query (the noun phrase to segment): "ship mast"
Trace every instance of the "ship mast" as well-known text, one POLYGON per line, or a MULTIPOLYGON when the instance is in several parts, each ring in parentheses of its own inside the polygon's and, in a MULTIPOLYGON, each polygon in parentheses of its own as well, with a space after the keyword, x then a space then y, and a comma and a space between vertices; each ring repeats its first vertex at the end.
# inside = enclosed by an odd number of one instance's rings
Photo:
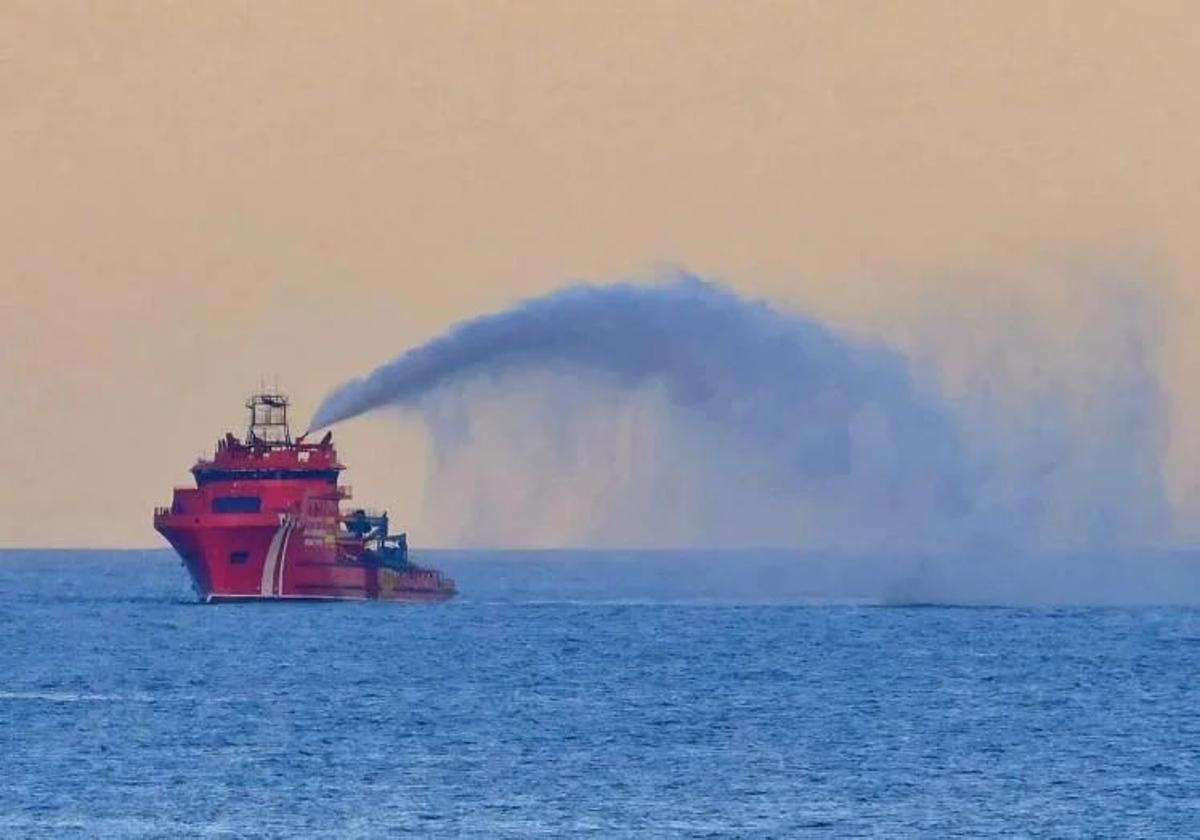
POLYGON ((263 392, 251 396, 245 404, 250 413, 246 444, 250 446, 260 445, 275 446, 290 446, 292 442, 287 418, 288 400, 285 395, 275 392, 263 392))

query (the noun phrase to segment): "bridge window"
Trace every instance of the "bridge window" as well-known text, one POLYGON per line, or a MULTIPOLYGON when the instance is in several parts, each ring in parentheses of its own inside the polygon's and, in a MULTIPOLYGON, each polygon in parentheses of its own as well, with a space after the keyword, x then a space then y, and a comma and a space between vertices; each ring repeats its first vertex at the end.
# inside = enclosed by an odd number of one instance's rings
POLYGON ((242 551, 239 551, 230 553, 229 560, 230 564, 237 565, 245 564, 248 560, 248 552, 242 551))
POLYGON ((212 513, 256 513, 261 511, 261 499, 257 496, 226 496, 212 498, 212 513))

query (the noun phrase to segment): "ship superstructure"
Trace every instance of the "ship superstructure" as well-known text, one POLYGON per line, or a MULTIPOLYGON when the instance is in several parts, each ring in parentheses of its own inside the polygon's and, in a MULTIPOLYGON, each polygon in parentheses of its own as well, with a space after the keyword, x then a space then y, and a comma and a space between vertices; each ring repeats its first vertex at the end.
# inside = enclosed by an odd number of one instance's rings
POLYGON ((288 399, 282 394, 271 392, 252 395, 246 402, 250 423, 242 441, 230 433, 218 441, 212 459, 200 459, 191 469, 196 487, 176 487, 171 506, 154 511, 154 526, 178 552, 201 598, 207 602, 241 599, 373 599, 419 602, 445 601, 456 594, 454 583, 437 571, 414 564, 409 559, 406 535, 389 533, 389 516, 361 509, 342 510, 342 503, 352 497, 350 488, 338 483, 342 470, 329 432, 314 444, 304 435, 293 441, 288 422, 288 399))

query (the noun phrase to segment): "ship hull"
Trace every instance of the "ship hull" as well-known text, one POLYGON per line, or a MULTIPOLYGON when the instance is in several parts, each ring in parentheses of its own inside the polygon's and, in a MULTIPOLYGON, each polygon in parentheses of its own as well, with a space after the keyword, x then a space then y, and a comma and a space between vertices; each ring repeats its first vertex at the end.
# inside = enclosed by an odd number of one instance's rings
POLYGON ((323 539, 305 538, 307 522, 300 518, 264 514, 220 517, 217 522, 201 517, 175 516, 165 513, 156 518, 155 526, 177 551, 201 601, 208 603, 275 600, 348 601, 378 600, 405 603, 441 603, 455 596, 454 585, 435 571, 411 564, 401 570, 347 558, 323 539))
POLYGON ((369 597, 364 593, 357 595, 344 593, 325 595, 313 594, 257 595, 214 595, 202 596, 201 600, 208 604, 265 602, 276 601, 326 602, 331 601, 348 601, 352 602, 376 600, 414 604, 426 604, 443 603, 455 597, 455 593, 437 593, 415 592, 395 594, 384 597, 369 597))

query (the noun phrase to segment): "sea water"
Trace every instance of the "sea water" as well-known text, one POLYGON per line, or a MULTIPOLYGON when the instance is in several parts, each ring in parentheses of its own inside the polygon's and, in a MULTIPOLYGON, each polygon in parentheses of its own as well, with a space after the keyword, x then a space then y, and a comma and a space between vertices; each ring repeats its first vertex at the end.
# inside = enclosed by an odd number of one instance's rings
POLYGON ((199 605, 170 552, 16 552, 0 553, 0 837, 948 837, 952 836, 1179 837, 1200 835, 1200 611, 1186 607, 953 607, 878 597, 867 585, 887 560, 865 565, 846 591, 805 591, 814 579, 828 583, 830 558, 812 562, 807 576, 789 558, 674 554, 424 553, 424 558, 458 577, 462 596, 442 606, 348 603, 199 605))

